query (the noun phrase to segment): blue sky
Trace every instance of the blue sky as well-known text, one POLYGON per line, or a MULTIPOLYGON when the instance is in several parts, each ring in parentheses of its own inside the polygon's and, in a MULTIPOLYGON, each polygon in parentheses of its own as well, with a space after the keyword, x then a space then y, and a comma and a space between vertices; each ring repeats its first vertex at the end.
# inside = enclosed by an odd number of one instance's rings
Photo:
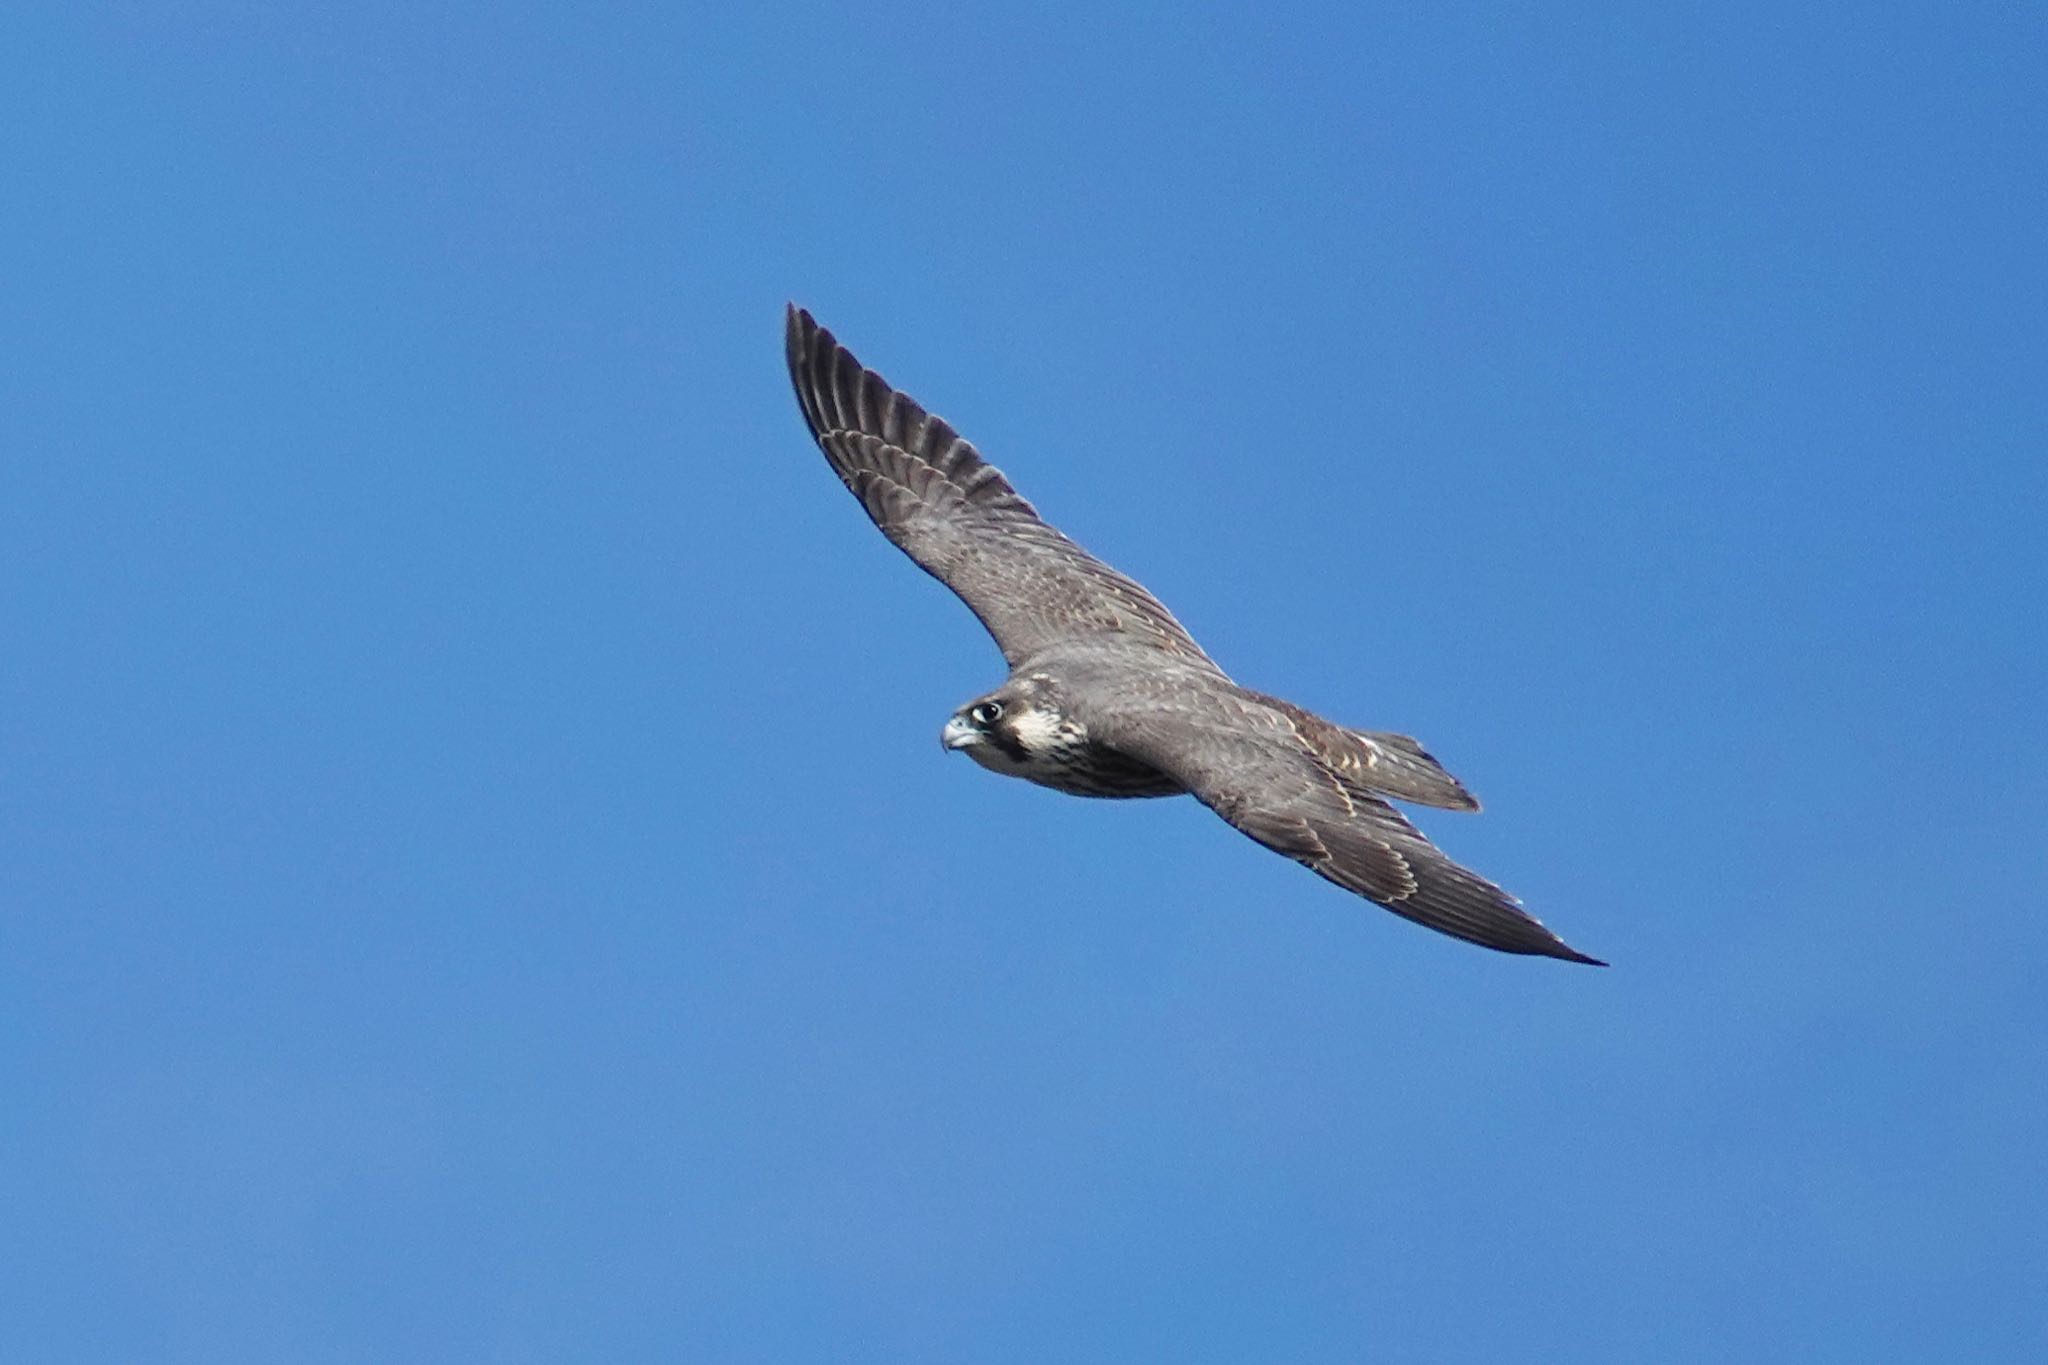
POLYGON ((2031 6, 954 7, 267 5, 22 6, 0 21, 0 244, 0 1279, 0 1358, 67 1361, 1417 1361, 2036 1360, 2048 1353, 2041 1130, 2048 1121, 2048 732, 2046 23, 2031 6), (792 298, 978 443, 1058 525, 1156 590, 1237 677, 1355 724, 1419 733, 1488 803, 1424 826, 1612 970, 1492 955, 1410 927, 1237 837, 1192 802, 1085 803, 993 777, 936 747, 940 722, 1001 672, 974 620, 877 536, 807 442, 781 372, 781 307, 792 298))

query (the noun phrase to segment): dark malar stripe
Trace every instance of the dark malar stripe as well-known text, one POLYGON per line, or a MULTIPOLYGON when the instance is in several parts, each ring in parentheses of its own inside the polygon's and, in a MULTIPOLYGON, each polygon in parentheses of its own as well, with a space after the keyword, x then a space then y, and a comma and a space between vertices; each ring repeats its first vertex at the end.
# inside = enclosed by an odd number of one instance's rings
POLYGON ((987 740, 1017 764, 1028 764, 1032 761, 1030 752, 1017 736, 1013 728, 1007 725, 997 725, 984 731, 987 740))

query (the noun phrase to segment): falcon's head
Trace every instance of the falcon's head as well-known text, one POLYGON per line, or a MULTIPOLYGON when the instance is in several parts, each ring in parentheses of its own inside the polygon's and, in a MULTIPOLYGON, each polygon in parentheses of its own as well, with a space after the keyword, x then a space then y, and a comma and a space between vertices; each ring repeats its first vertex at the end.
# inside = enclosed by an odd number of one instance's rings
POLYGON ((958 709, 942 730, 942 745, 949 750, 964 750, 983 767, 1008 775, 1040 778, 1047 767, 1057 767, 1087 739, 1083 728, 1062 713, 1050 686, 1039 679, 1014 680, 958 709))
POLYGON ((986 769, 1075 795, 1095 797, 1167 796, 1186 790, 1177 779, 1092 741, 1086 725, 1065 707, 1058 682, 1043 674, 1028 674, 965 705, 950 718, 942 732, 942 745, 949 750, 963 750, 986 769))

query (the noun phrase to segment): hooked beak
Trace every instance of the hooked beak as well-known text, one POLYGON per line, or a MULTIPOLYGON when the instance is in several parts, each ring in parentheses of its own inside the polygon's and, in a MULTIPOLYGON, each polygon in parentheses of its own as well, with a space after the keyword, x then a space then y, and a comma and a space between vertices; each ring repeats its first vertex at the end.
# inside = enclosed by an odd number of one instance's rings
POLYGON ((978 731, 963 717, 957 715, 948 720, 942 731, 941 738, 942 747, 948 751, 958 750, 980 742, 981 737, 978 731))

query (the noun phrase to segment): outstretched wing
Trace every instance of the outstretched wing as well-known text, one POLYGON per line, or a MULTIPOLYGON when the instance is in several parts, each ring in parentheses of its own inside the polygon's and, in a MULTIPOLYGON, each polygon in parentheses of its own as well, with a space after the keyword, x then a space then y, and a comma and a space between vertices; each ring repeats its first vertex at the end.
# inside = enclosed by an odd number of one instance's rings
POLYGON ((1493 949, 1606 966, 1566 945, 1504 890, 1449 859, 1388 803, 1362 790, 1289 738, 1274 735, 1265 707, 1254 702, 1242 717, 1222 714, 1236 704, 1227 698, 1201 699, 1181 688, 1177 704, 1089 717, 1090 736, 1169 774, 1234 827, 1343 887, 1425 927, 1493 949))
POLYGON ((833 469, 888 538, 963 599, 993 636, 1011 667, 1052 644, 1103 634, 1157 650, 1221 675, 1168 610, 1139 584, 1107 567, 1039 518, 1034 508, 951 427, 862 365, 803 309, 789 307, 786 338, 789 371, 805 418, 833 469))

